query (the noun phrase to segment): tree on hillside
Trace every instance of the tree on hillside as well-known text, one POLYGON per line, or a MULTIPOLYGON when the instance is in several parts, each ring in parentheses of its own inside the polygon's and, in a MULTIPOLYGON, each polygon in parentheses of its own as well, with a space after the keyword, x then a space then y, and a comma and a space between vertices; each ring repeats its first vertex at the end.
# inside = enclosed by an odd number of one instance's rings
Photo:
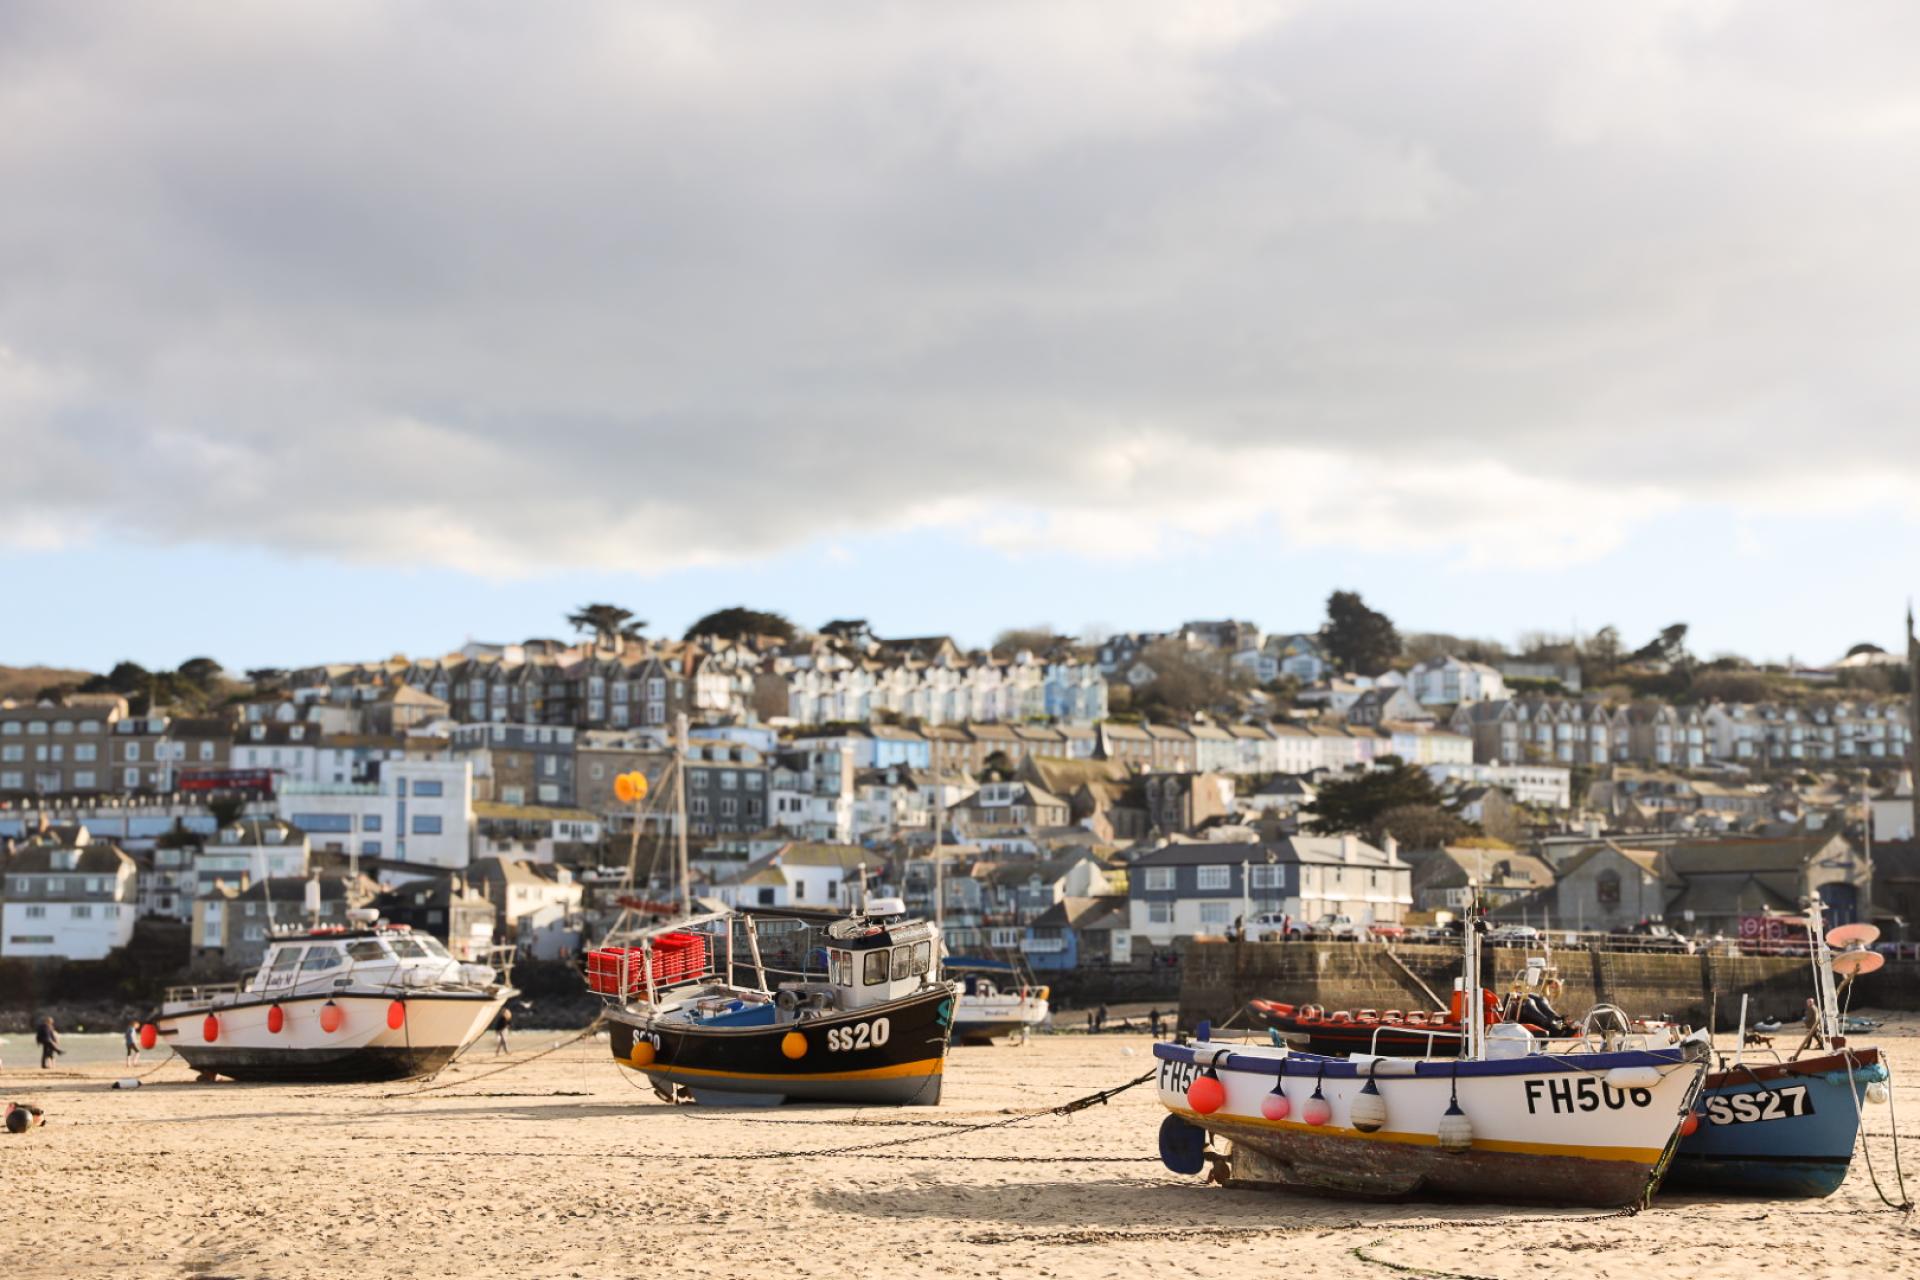
POLYGON ((623 639, 637 639, 648 623, 644 620, 638 620, 631 611, 609 603, 593 603, 582 607, 567 616, 567 622, 578 632, 594 634, 596 647, 617 649, 623 639))
POLYGON ((1437 804, 1408 804, 1395 806, 1381 812, 1365 830, 1370 842, 1380 846, 1390 834, 1402 848, 1411 850, 1436 849, 1472 835, 1474 828, 1452 812, 1437 804))
POLYGON ((1679 622, 1662 629, 1654 638, 1630 655, 1630 659, 1637 662, 1664 661, 1675 666, 1682 666, 1690 660, 1685 644, 1689 624, 1679 622))
POLYGON ((1589 684, 1595 683, 1598 677, 1612 671, 1619 665, 1623 650, 1623 645, 1618 629, 1611 625, 1606 625, 1587 639, 1582 651, 1583 680, 1589 684))
POLYGON ((1357 592, 1336 590, 1327 600, 1327 620, 1321 631, 1322 644, 1340 669, 1367 675, 1377 675, 1386 670, 1401 651, 1401 639, 1387 616, 1368 607, 1357 592))
POLYGON ((1402 638, 1401 655, 1415 662, 1425 661, 1437 657, 1452 656, 1475 662, 1497 663, 1507 656, 1505 647, 1497 641, 1465 637, 1444 633, 1410 633, 1402 638))
POLYGON ((780 613, 750 609, 744 606, 733 606, 712 612, 694 623, 686 632, 686 638, 691 640, 702 636, 738 640, 759 636, 773 636, 790 643, 796 636, 795 626, 780 613))
POLYGON ((1009 658, 1023 650, 1029 651, 1037 657, 1045 655, 1061 645, 1072 645, 1072 638, 1060 635, 1049 625, 1042 624, 1034 627, 1012 628, 1001 631, 995 639, 992 648, 993 655, 1000 658, 1009 658))
POLYGON ((1376 762, 1376 767, 1354 778, 1331 779, 1319 787, 1306 828, 1315 834, 1369 833, 1387 812, 1412 807, 1443 808, 1443 800, 1438 788, 1424 769, 1389 755, 1376 762))
POLYGON ((288 673, 285 669, 266 667, 263 668, 248 669, 245 673, 246 678, 259 690, 264 691, 280 687, 285 682, 288 673))
POLYGON ((1868 642, 1862 642, 1851 646, 1846 652, 1844 656, 1850 658, 1866 654, 1883 654, 1887 651, 1879 645, 1868 642))
POLYGON ((1160 718, 1189 719, 1194 713, 1216 709, 1232 709, 1238 693, 1252 685, 1251 677, 1232 665, 1227 654, 1208 650, 1191 650, 1175 639, 1156 641, 1141 651, 1139 659, 1155 673, 1154 679, 1132 692, 1131 708, 1160 718))
POLYGON ((240 820, 245 813, 247 802, 245 798, 236 794, 223 792, 212 795, 205 803, 205 807, 221 829, 240 820))
POLYGON ((224 673, 223 669, 217 661, 206 657, 196 657, 183 662, 177 669, 175 674, 182 680, 202 689, 207 689, 217 683, 224 673))

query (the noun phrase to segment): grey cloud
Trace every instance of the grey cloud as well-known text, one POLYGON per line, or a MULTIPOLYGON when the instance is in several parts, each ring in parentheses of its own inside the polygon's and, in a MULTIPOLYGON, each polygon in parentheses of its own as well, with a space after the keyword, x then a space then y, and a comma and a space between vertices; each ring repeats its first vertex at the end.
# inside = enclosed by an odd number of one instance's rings
MULTIPOLYGON (((1870 472, 1910 486, 1914 256, 1906 246, 1920 207, 1920 105, 1906 62, 1920 18, 1909 6, 1771 7, 1720 3, 1577 11, 1530 5, 928 6, 602 5, 14 5, 0 11, 0 442, 18 503, 0 516, 0 537, 232 541, 337 555, 524 567, 553 559, 618 562, 636 537, 687 560, 757 554, 812 538, 924 521, 1167 520, 1212 498, 1204 470, 1163 465, 1186 444, 1261 479, 1323 454, 1394 479, 1395 526, 1487 545, 1501 532, 1422 479, 1480 461, 1549 498, 1584 491, 1603 520, 1659 509, 1657 494, 1604 515, 1615 485, 1759 496, 1870 472)), ((1234 508, 1253 520, 1270 485, 1235 481, 1234 508)))

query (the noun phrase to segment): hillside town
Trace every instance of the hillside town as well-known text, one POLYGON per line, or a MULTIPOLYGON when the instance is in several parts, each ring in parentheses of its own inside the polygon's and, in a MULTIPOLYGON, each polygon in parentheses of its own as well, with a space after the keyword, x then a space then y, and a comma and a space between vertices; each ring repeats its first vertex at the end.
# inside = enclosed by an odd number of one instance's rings
POLYGON ((1190 621, 1164 632, 1073 638, 1035 628, 969 651, 947 636, 883 638, 863 620, 835 620, 807 633, 774 614, 722 609, 679 640, 649 638, 624 608, 592 604, 571 617, 576 637, 468 644, 451 653, 230 674, 204 658, 164 674, 133 667, 0 702, 0 961, 36 967, 109 962, 137 947, 143 964, 228 975, 259 964, 276 924, 337 922, 362 905, 437 936, 462 958, 508 944, 531 960, 571 961, 624 906, 666 893, 682 786, 694 893, 730 907, 853 908, 863 891, 903 897, 911 910, 940 913, 951 951, 1014 957, 1035 973, 1152 991, 1192 937, 1397 936, 1442 925, 1478 890, 1505 924, 1704 946, 1765 943, 1768 919, 1817 894, 1837 918, 1876 921, 1893 941, 1920 937, 1920 846, 1915 843, 1909 662, 1866 644, 1826 668, 1695 659, 1676 626, 1633 651, 1609 633, 1508 653, 1490 642, 1400 634, 1353 593, 1336 593, 1320 626, 1272 633, 1244 620, 1190 621), (642 806, 618 799, 614 779, 638 771, 652 784, 642 806))

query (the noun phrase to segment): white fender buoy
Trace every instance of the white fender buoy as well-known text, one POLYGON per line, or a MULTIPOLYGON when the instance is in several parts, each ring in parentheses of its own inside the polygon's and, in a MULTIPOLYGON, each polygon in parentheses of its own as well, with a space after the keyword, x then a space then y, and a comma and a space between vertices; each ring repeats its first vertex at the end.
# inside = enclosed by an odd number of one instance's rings
POLYGON ((1444 1150, 1451 1153, 1462 1153, 1472 1149, 1473 1133, 1469 1118, 1461 1111, 1456 1098, 1450 1101, 1449 1107, 1438 1123, 1437 1132, 1438 1145, 1444 1150))
POLYGON ((1362 1133, 1373 1133, 1384 1127, 1388 1117, 1386 1105, 1373 1081, 1369 1079, 1362 1091, 1353 1098, 1349 1106, 1349 1119, 1353 1128, 1362 1133))
POLYGON ((1869 1083, 1864 1092, 1865 1101, 1875 1105, 1885 1105, 1890 1099, 1890 1090, 1887 1082, 1875 1080, 1869 1083))

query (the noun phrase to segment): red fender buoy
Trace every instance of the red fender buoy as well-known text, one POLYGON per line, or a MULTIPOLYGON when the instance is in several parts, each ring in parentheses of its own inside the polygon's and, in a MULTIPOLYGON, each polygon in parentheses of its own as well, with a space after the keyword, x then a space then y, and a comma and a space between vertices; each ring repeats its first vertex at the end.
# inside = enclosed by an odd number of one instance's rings
POLYGON ((213 1043, 218 1039, 220 1027, 217 1016, 213 1014, 208 1014, 203 1023, 203 1038, 206 1043, 213 1043))
POLYGON ((285 1027, 285 1014, 283 1008, 277 1004, 273 1004, 269 1008, 266 1019, 266 1026, 269 1033, 278 1035, 285 1027))
POLYGON ((406 1007, 404 1001, 396 999, 390 1002, 387 1012, 386 1021, 390 1029, 398 1030, 403 1026, 406 1020, 406 1007))
POLYGON ((1203 1074, 1196 1077, 1190 1086, 1187 1095, 1188 1105, 1198 1114, 1207 1115, 1219 1110, 1226 1100, 1224 1087, 1216 1075, 1203 1074))
POLYGON ((344 1022, 344 1011, 334 1002, 330 1000, 325 1003, 320 1011, 319 1020, 321 1028, 324 1032, 331 1033, 338 1031, 344 1022))
POLYGON ((142 1024, 139 1035, 139 1042, 143 1050, 150 1050, 156 1047, 158 1038, 157 1028, 153 1023, 142 1024))
POLYGON ((1694 1109, 1689 1111, 1679 1127, 1679 1131, 1682 1137, 1690 1137, 1698 1130, 1700 1122, 1700 1113, 1694 1109))

